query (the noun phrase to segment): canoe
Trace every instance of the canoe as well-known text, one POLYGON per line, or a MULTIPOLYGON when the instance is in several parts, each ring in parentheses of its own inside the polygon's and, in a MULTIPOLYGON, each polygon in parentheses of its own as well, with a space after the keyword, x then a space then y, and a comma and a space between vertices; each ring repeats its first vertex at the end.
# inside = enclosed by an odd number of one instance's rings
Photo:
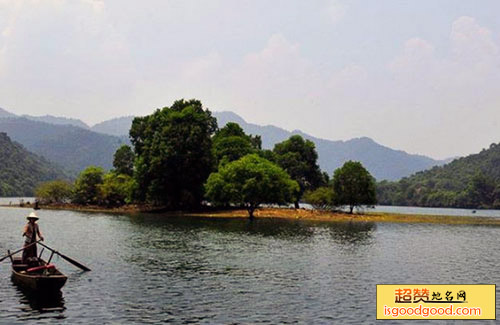
POLYGON ((40 265, 37 267, 31 267, 26 264, 22 264, 22 259, 18 257, 12 259, 12 281, 22 288, 39 293, 44 293, 57 292, 63 287, 67 280, 67 277, 53 266, 48 264, 43 260, 39 259, 40 265))

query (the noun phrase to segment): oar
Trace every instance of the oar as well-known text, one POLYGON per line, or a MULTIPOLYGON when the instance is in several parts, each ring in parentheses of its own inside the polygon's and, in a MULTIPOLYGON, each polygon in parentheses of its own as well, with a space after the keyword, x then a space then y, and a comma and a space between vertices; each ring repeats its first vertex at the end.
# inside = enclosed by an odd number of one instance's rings
POLYGON ((53 249, 42 243, 38 243, 42 246, 50 250, 64 259, 70 263, 81 269, 85 271, 91 271, 89 268, 78 262, 74 260, 67 256, 66 256, 59 252, 53 249))
POLYGON ((27 248, 33 246, 31 245, 35 245, 35 244, 40 242, 40 240, 29 244, 24 247, 9 254, 1 258, 0 257, 0 262, 7 258, 20 252, 27 248))

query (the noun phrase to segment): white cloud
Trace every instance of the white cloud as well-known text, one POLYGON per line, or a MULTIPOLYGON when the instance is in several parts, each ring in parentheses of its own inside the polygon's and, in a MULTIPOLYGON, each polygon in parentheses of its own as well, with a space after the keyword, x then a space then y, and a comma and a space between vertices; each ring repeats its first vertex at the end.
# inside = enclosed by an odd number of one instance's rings
POLYGON ((156 107, 162 107, 181 97, 198 98, 213 110, 233 110, 253 122, 278 125, 291 129, 298 128, 318 136, 333 139, 343 139, 366 135, 393 147, 440 156, 471 152, 491 141, 498 141, 493 121, 498 120, 498 105, 500 101, 500 68, 498 32, 490 30, 472 17, 458 17, 445 32, 435 29, 436 41, 431 42, 423 36, 407 39, 397 53, 390 53, 395 36, 406 35, 407 28, 393 35, 385 31, 381 21, 380 30, 367 30, 367 26, 375 26, 376 22, 354 21, 367 15, 349 2, 327 0, 310 5, 282 2, 274 6, 265 1, 249 1, 243 5, 225 1, 173 1, 157 1, 152 4, 138 5, 133 1, 61 0, 0 0, 0 106, 31 114, 51 114, 71 116, 94 122, 117 115, 148 114, 156 107), (473 129, 482 129, 473 140, 456 142, 456 138, 473 129), (348 24, 338 24, 355 8, 356 14, 348 24))
MULTIPOLYGON (((389 67, 395 82, 387 90, 396 101, 390 113, 395 124, 408 119, 412 121, 411 128, 415 130, 428 130, 425 132, 416 132, 414 145, 417 151, 423 152, 432 148, 436 156, 445 156, 440 151, 466 153, 498 140, 498 134, 492 124, 491 117, 498 116, 498 106, 500 102, 500 57, 498 47, 490 30, 478 24, 476 20, 470 17, 458 17, 451 26, 449 55, 437 56, 432 44, 425 40, 417 38, 410 39, 406 42, 402 52, 390 63, 389 67), (462 135, 476 133, 475 137, 457 141, 462 135)), ((393 140, 396 146, 403 146, 393 140)))

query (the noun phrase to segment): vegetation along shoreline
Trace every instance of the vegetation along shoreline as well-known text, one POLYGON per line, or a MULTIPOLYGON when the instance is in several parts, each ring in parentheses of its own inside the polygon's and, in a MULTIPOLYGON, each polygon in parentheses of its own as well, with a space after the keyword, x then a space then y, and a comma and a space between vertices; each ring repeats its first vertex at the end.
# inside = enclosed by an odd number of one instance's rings
MULTIPOLYGON (((113 155, 113 169, 107 170, 97 166, 87 166, 74 181, 60 180, 43 182, 35 189, 36 203, 45 206, 76 206, 78 210, 105 211, 193 211, 197 214, 212 214, 213 210, 226 211, 236 208, 246 211, 249 218, 254 218, 254 213, 263 213, 262 207, 292 205, 298 210, 300 202, 308 203, 316 210, 308 217, 317 219, 319 215, 336 216, 345 214, 334 211, 347 211, 351 214, 357 209, 385 202, 390 195, 383 189, 389 189, 401 197, 399 189, 388 183, 377 188, 377 181, 359 161, 347 161, 331 174, 322 171, 318 164, 318 156, 314 143, 298 135, 293 135, 288 139, 275 145, 273 149, 263 149, 261 136, 246 134, 238 123, 227 123, 221 129, 209 110, 204 108, 200 101, 182 99, 174 102, 171 106, 156 110, 153 114, 134 118, 129 133, 131 146, 123 145, 113 155)), ((498 206, 500 199, 500 189, 483 174, 477 172, 463 194, 463 205, 470 208, 485 208, 498 206)), ((404 187, 406 194, 413 197, 436 183, 425 182, 425 187, 404 187)), ((284 213, 289 218, 301 218, 294 213, 284 213)), ((425 205, 434 201, 425 200, 416 205, 425 205)), ((377 219, 392 219, 385 215, 377 219)), ((498 146, 492 146, 489 150, 493 152, 498 146)), ((410 220, 428 220, 414 217, 410 220)), ((371 219, 376 218, 371 214, 366 214, 371 219)))
MULTIPOLYGON (((500 226, 500 219, 491 217, 454 216, 438 215, 404 214, 380 212, 350 213, 335 211, 317 210, 299 209, 282 207, 280 208, 259 208, 255 210, 254 215, 257 219, 272 218, 291 220, 313 221, 324 222, 363 222, 386 223, 405 223, 409 224, 416 223, 443 224, 470 225, 496 225, 500 226)), ((176 211, 168 210, 158 207, 139 205, 126 205, 119 207, 109 208, 101 206, 95 206, 71 204, 52 204, 41 207, 46 210, 52 210, 73 211, 89 213, 104 213, 134 215, 137 214, 155 214, 161 217, 170 217, 179 216, 197 218, 215 218, 226 219, 230 218, 239 219, 248 219, 248 213, 246 209, 237 208, 233 209, 204 209, 193 211, 176 211)), ((6 207, 14 209, 22 208, 17 205, 0 205, 0 207, 6 207)), ((33 205, 24 205, 24 208, 29 208, 33 205)))

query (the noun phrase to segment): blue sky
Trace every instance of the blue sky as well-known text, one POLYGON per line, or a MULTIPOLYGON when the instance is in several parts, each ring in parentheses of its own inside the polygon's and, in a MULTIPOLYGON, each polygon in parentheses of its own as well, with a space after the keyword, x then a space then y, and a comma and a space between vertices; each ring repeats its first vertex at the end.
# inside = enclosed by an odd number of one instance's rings
POLYGON ((387 146, 439 158, 473 153, 499 140, 500 107, 500 1, 388 1, 351 1, 333 0, 311 1, 222 1, 185 1, 0 0, 0 107, 21 114, 43 115, 48 114, 79 118, 90 124, 117 116, 149 114, 156 108, 170 105, 177 98, 198 98, 213 111, 232 110, 252 123, 277 125, 291 130, 300 129, 313 135, 334 140, 368 136, 387 146))

